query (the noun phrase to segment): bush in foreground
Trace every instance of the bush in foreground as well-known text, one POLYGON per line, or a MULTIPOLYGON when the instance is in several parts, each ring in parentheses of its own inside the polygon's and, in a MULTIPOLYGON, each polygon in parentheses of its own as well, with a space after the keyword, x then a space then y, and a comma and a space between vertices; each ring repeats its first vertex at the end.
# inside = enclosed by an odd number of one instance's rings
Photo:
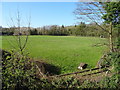
MULTIPOLYGON (((6 56, 3 60, 2 58, 2 66, 3 64, 2 73, 2 80, 3 90, 10 89, 32 89, 36 87, 35 83, 34 85, 35 81, 35 69, 33 65, 35 64, 31 62, 30 62, 29 58, 25 55, 20 55, 20 54, 13 51, 9 54, 11 54, 10 56, 6 56)), ((3 54, 1 55, 3 55, 7 54, 5 53, 3 54)))
POLYGON ((67 89, 76 88, 80 89, 89 88, 95 88, 104 89, 102 88, 109 89, 120 89, 119 86, 120 85, 119 78, 120 78, 119 71, 119 66, 120 54, 118 53, 111 53, 108 59, 110 60, 107 60, 111 62, 110 65, 114 67, 114 72, 111 74, 114 74, 110 77, 106 76, 105 78, 98 82, 96 81, 82 80, 78 78, 71 77, 67 77, 59 78, 61 77, 54 78, 52 79, 48 77, 44 78, 36 78, 35 74, 36 70, 34 66, 34 62, 33 64, 29 59, 27 55, 21 55, 17 53, 17 55, 14 51, 10 53, 12 54, 10 55, 9 55, 2 60, 3 67, 2 69, 2 73, 3 79, 2 77, 3 83, 3 90, 11 89, 14 90, 30 90, 37 89, 35 90, 50 89, 54 89, 63 88, 67 89))

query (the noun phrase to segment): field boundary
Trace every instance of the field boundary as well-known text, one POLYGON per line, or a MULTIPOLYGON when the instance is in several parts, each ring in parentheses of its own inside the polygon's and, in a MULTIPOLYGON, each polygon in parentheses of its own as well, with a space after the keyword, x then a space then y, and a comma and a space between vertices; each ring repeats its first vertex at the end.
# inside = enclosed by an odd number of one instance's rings
POLYGON ((50 76, 48 77, 61 77, 65 76, 74 75, 81 74, 86 72, 90 72, 89 74, 82 75, 80 76, 85 76, 92 75, 100 73, 107 71, 107 68, 108 66, 99 68, 94 68, 87 70, 85 70, 77 72, 70 73, 58 75, 50 76), (99 70, 99 71, 92 73, 91 72, 91 71, 96 71, 94 70, 99 70))

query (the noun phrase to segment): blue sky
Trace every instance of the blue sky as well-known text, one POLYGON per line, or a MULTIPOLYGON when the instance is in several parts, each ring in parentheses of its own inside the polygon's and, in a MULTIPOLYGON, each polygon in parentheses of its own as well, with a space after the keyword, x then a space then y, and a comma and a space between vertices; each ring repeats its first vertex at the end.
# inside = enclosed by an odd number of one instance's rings
POLYGON ((14 20, 15 18, 14 23, 16 23, 16 19, 17 9, 19 9, 22 22, 21 21, 22 25, 22 26, 26 26, 27 24, 27 22, 30 15, 31 17, 31 26, 34 27, 38 27, 46 25, 66 25, 64 26, 70 25, 74 25, 76 23, 76 19, 74 14, 73 13, 74 9, 75 11, 76 6, 76 2, 3 2, 2 5, 2 26, 4 27, 8 27, 6 26, 11 25, 13 24, 10 19, 11 16, 14 20))
MULTIPOLYGON (((83 0, 0 0, 3 2, 76 2, 81 1, 83 0)), ((91 0, 86 0, 89 1, 91 0)))

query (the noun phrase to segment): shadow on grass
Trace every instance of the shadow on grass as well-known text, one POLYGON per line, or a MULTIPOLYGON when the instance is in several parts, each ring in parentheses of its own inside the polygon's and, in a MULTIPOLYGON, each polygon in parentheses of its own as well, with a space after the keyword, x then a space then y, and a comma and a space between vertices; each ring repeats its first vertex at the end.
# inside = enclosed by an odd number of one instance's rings
MULTIPOLYGON (((36 63, 41 70, 42 72, 43 73, 47 75, 59 75, 61 72, 61 68, 52 64, 47 63, 43 61, 37 61, 35 60, 36 63)), ((11 53, 5 50, 0 49, 0 59, 3 59, 1 60, 5 62, 6 60, 10 60, 11 58, 11 53)), ((1 64, 4 66, 4 63, 1 64)), ((4 67, 3 69, 5 69, 4 67)))
POLYGON ((37 65, 41 70, 41 72, 49 76, 50 75, 59 75, 61 72, 61 68, 52 64, 47 63, 43 61, 42 61, 38 60, 40 61, 35 61, 37 65))
POLYGON ((44 64, 45 70, 47 75, 57 75, 61 73, 61 68, 57 66, 50 64, 46 63, 44 64))

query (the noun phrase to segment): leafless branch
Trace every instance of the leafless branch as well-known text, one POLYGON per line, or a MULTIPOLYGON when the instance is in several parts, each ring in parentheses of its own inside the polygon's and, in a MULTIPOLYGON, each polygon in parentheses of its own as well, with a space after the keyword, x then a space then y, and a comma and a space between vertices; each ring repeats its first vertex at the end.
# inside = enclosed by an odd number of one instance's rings
MULTIPOLYGON (((13 25, 9 24, 8 23, 9 29, 11 28, 15 29, 15 30, 17 34, 16 35, 14 31, 14 36, 13 36, 15 40, 15 41, 17 44, 19 51, 20 49, 21 54, 23 54, 23 50, 24 50, 27 44, 28 40, 29 33, 28 35, 26 32, 26 37, 22 35, 21 27, 22 29, 21 24, 22 19, 21 21, 21 19, 20 12, 17 8, 17 11, 16 18, 10 17, 10 19, 13 25), (15 19, 17 24, 15 25, 14 23, 15 19), (24 38, 25 38, 25 39, 24 40, 24 38)), ((27 30, 30 30, 30 26, 31 24, 30 19, 31 21, 31 17, 30 15, 29 20, 27 30)), ((15 42, 8 42, 11 43, 12 47, 16 48, 15 47, 15 44, 12 44, 15 42)))
MULTIPOLYGON (((26 45, 28 40, 28 36, 29 34, 27 32, 27 34, 24 45, 23 44, 22 51, 24 49, 26 45)), ((31 16, 29 16, 28 26, 28 30, 29 32, 30 28, 31 22, 30 23, 31 19, 31 16)))
POLYGON ((102 6, 99 6, 101 5, 97 2, 81 2, 83 3, 80 2, 77 6, 77 8, 74 13, 77 15, 77 19, 82 19, 83 18, 85 19, 83 20, 88 20, 84 18, 86 18, 87 18, 93 22, 97 24, 96 25, 106 32, 109 33, 109 31, 105 30, 107 29, 103 27, 99 24, 102 22, 103 22, 102 15, 104 15, 105 11, 103 10, 102 6))

